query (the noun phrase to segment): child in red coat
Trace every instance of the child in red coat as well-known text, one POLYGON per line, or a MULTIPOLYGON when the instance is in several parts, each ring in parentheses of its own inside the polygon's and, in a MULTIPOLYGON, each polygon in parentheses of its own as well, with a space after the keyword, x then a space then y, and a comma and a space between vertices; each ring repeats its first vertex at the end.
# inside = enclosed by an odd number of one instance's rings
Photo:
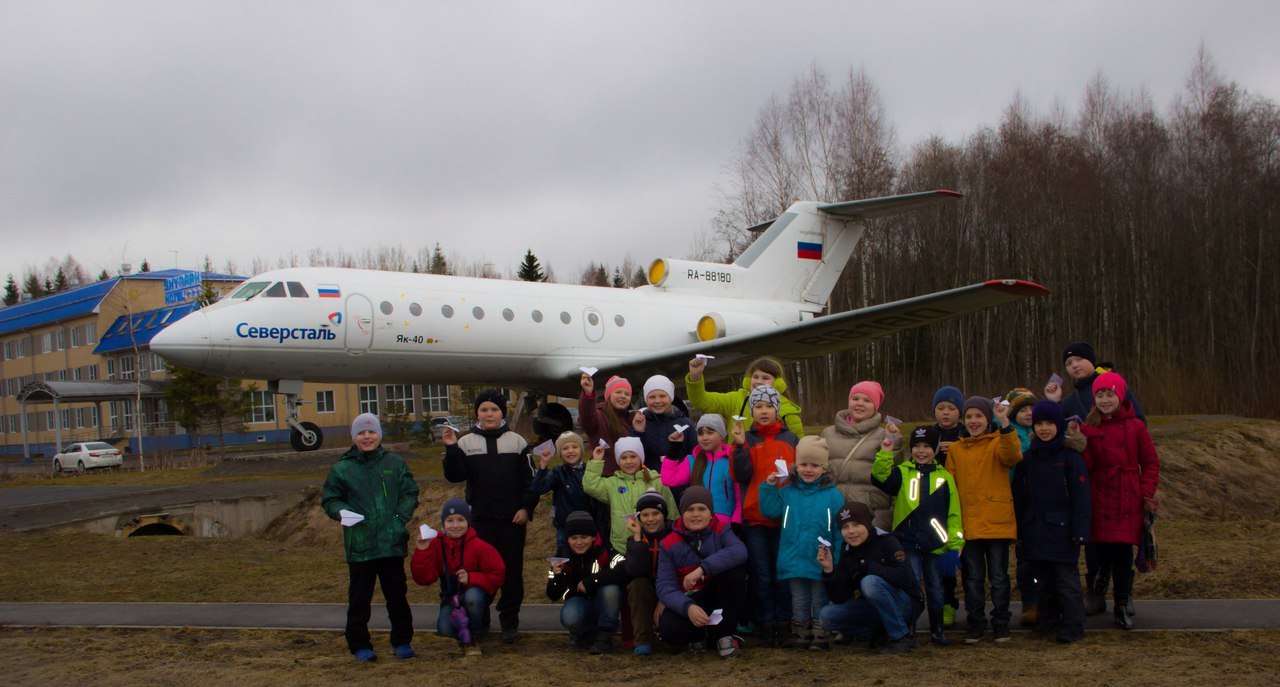
POLYGON ((432 531, 423 532, 428 536, 417 539, 410 567, 415 582, 425 586, 440 581, 440 609, 437 621, 437 633, 442 636, 458 638, 466 656, 481 656, 479 642, 486 632, 490 603, 505 579, 505 565, 497 550, 479 537, 471 525, 471 509, 463 499, 455 498, 447 500, 442 510, 443 537, 432 531))

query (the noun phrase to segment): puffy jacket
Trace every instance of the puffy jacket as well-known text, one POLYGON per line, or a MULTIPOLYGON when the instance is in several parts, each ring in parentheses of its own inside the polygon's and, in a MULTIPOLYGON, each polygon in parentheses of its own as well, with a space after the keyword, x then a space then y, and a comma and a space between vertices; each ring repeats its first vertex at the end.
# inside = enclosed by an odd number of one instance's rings
POLYGON ((1090 541, 1097 543, 1116 543, 1139 544, 1144 513, 1144 498, 1154 498, 1159 483, 1160 461, 1147 427, 1136 415, 1129 401, 1123 401, 1120 408, 1109 417, 1103 415, 1100 426, 1086 424, 1081 428, 1088 441, 1084 455, 1091 487, 1092 519, 1090 541))
POLYGON ((531 520, 539 500, 530 490, 535 467, 527 451, 527 443, 523 437, 507 428, 505 424, 493 431, 477 427, 459 437, 454 445, 446 447, 443 465, 445 478, 451 482, 466 482, 465 499, 471 505, 474 519, 510 522, 518 510, 526 509, 531 520))
MULTIPOLYGON (((1086 418, 1094 406, 1093 383, 1100 374, 1113 370, 1105 364, 1095 368, 1094 373, 1085 379, 1073 381, 1075 392, 1063 398, 1061 404, 1065 416, 1069 418, 1073 416, 1077 416, 1082 419, 1086 418)), ((1126 389, 1125 400, 1131 405, 1134 416, 1146 424, 1145 415, 1137 400, 1133 395, 1131 389, 1126 389)))
POLYGON ((629 579, 626 571, 625 554, 611 554, 598 537, 590 549, 581 555, 569 551, 567 555, 569 561, 564 564, 558 574, 549 570, 548 574, 547 593, 548 598, 554 601, 562 601, 575 597, 594 598, 600 588, 611 584, 625 586, 629 579), (585 592, 577 589, 580 582, 585 592))
POLYGON ((760 509, 764 516, 781 519, 781 532, 777 565, 777 579, 801 578, 815 580, 822 579, 822 569, 815 557, 819 547, 818 536, 832 543, 833 555, 838 560, 840 553, 836 544, 841 538, 837 517, 844 504, 844 497, 832 484, 829 476, 824 474, 817 481, 805 483, 792 469, 790 480, 780 487, 762 483, 759 487, 760 509))
POLYGON ((612 448, 617 439, 622 436, 630 436, 631 424, 629 409, 617 410, 606 402, 598 403, 595 394, 581 393, 578 401, 579 422, 589 439, 584 444, 585 455, 584 460, 588 457, 591 451, 603 439, 608 445, 605 451, 605 476, 610 476, 617 471, 617 463, 612 448), (610 430, 605 413, 613 413, 623 431, 619 434, 615 434, 610 430))
POLYGON ((672 531, 670 525, 664 522, 663 528, 655 533, 647 533, 642 528, 640 540, 636 540, 633 536, 629 536, 626 543, 626 573, 631 578, 646 578, 651 581, 656 576, 659 550, 663 539, 672 531))
POLYGON ((674 403, 664 414, 658 415, 646 408, 640 411, 645 417, 645 429, 642 433, 632 430, 631 435, 640 438, 645 451, 645 466, 654 471, 661 471, 662 458, 687 455, 690 448, 697 446, 694 424, 681 409, 679 403, 674 403), (682 425, 686 428, 682 430, 683 442, 671 442, 668 437, 674 432, 675 425, 682 425))
MULTIPOLYGON (((693 382, 686 373, 685 380, 689 403, 704 413, 716 413, 728 420, 734 416, 751 417, 750 409, 746 407, 747 400, 752 389, 750 375, 744 375, 741 388, 733 391, 721 393, 705 391, 705 374, 693 382)), ((786 396, 787 384, 783 378, 774 378, 772 386, 778 391, 782 399, 778 417, 797 438, 804 436, 804 430, 801 415, 801 408, 786 396)))
POLYGON ((1018 536, 1027 560, 1072 563, 1078 562, 1078 550, 1073 540, 1087 540, 1090 533, 1091 506, 1089 479, 1084 460, 1076 451, 1063 447, 1061 441, 1048 443, 1038 442, 1024 453, 1024 459, 1015 468, 1012 488, 1017 521, 1018 536))
POLYGON ((620 471, 606 478, 602 475, 604 460, 589 460, 583 478, 583 488, 589 496, 607 504, 610 518, 610 544, 614 552, 625 552, 626 540, 631 536, 620 517, 636 512, 636 501, 650 487, 660 492, 666 501, 669 514, 678 511, 670 490, 662 484, 658 475, 646 468, 629 475, 620 471))
POLYGON ((945 428, 936 423, 932 426, 939 432, 939 449, 936 458, 936 462, 946 468, 949 446, 945 447, 940 444, 947 442, 953 442, 964 436, 967 436, 967 432, 961 423, 949 428, 945 428))
POLYGON ((772 473, 776 472, 775 461, 782 458, 791 469, 795 461, 795 447, 799 439, 778 421, 761 427, 754 425, 745 433, 746 444, 734 448, 734 465, 736 478, 745 486, 742 491, 743 501, 742 511, 744 524, 780 527, 780 520, 767 517, 761 513, 759 503, 759 487, 772 473))
POLYGON ((976 437, 963 437, 950 446, 948 468, 952 474, 960 497, 964 538, 968 540, 997 539, 1016 539, 1016 521, 1010 487, 1009 470, 1022 460, 1019 441, 1012 425, 995 432, 989 432, 976 437))
POLYGON ((440 594, 443 599, 466 590, 458 588, 456 575, 459 570, 466 570, 468 574, 468 587, 479 587, 491 596, 497 593, 505 580, 505 564, 496 548, 479 537, 475 530, 469 527, 462 537, 453 539, 442 533, 433 540, 427 549, 415 549, 410 565, 412 576, 416 583, 425 586, 441 581, 440 594))
POLYGON ((418 503, 418 487, 410 471, 401 458, 380 446, 369 452, 363 452, 353 446, 332 466, 323 485, 321 505, 326 514, 333 520, 341 520, 340 511, 344 509, 363 515, 366 519, 350 527, 343 527, 346 562, 356 563, 383 558, 404 558, 407 554, 408 533, 406 528, 418 503))
POLYGON ((711 492, 715 512, 730 518, 732 523, 742 523, 742 510, 741 487, 735 476, 731 448, 728 444, 722 444, 718 450, 709 455, 698 445, 692 454, 684 458, 663 458, 660 478, 664 485, 673 489, 690 485, 693 468, 698 456, 702 455, 706 456, 706 464, 699 483, 711 492))
POLYGON ((909 459, 896 466, 893 464, 894 454, 882 450, 877 452, 872 475, 873 483, 894 499, 893 518, 894 532, 907 550, 938 554, 962 548, 963 542, 960 498, 951 474, 935 461, 922 465, 909 459))
MULTIPOLYGON (((839 562, 830 573, 823 573, 822 579, 831 602, 837 604, 844 603, 854 598, 859 591, 862 578, 868 575, 876 575, 895 587, 904 590, 913 600, 913 607, 922 604, 921 584, 907 560, 901 544, 892 534, 872 531, 862 545, 855 548, 842 541, 839 562)), ((914 611, 909 618, 918 614, 914 611)))
MULTIPOLYGON (((872 510, 874 526, 886 530, 890 529, 892 520, 892 499, 872 484, 871 475, 876 454, 885 435, 881 415, 877 413, 857 423, 852 422, 847 409, 837 412, 834 424, 823 430, 822 436, 828 444, 830 463, 829 472, 846 500, 864 503, 872 510)), ((900 452, 897 446, 894 453, 900 452)))
POLYGON ((601 502, 589 497, 583 487, 583 478, 585 474, 585 461, 580 461, 572 466, 563 464, 554 468, 548 469, 539 468, 535 473, 531 486, 532 494, 541 495, 551 491, 553 495, 553 525, 558 530, 563 530, 569 513, 579 510, 585 511, 592 515, 593 519, 598 525, 604 522, 608 515, 607 510, 601 502))
POLYGON ((685 576, 699 566, 703 568, 705 575, 695 590, 703 587, 716 576, 736 567, 747 564, 747 551, 745 545, 734 535, 728 521, 715 515, 714 520, 708 527, 696 532, 685 529, 682 519, 675 522, 671 532, 662 540, 658 554, 658 571, 655 580, 655 588, 659 599, 667 608, 687 617, 688 610, 693 602, 684 589, 683 582, 685 576))

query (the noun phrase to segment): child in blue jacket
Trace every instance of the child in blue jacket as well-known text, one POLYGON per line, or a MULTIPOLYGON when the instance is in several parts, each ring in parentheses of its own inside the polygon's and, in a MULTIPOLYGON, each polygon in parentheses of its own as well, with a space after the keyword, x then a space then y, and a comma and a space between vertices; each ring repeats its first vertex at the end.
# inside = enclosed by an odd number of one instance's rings
POLYGON ((561 457, 563 464, 549 470, 548 466, 552 457, 552 450, 547 450, 539 456, 540 464, 530 488, 533 494, 542 495, 549 491, 553 493, 552 519, 556 532, 556 556, 565 557, 567 548, 566 521, 571 512, 584 511, 591 515, 602 537, 608 542, 609 533, 607 528, 600 525, 608 523, 608 512, 604 504, 588 496, 583 489, 583 478, 585 471, 585 448, 581 437, 573 431, 565 431, 555 441, 555 452, 561 457))
POLYGON ((778 579, 788 581, 792 602, 791 636, 783 645, 789 648, 828 649, 828 640, 817 614, 829 602, 822 579, 822 569, 815 557, 815 552, 822 548, 831 548, 840 537, 837 519, 845 499, 827 472, 829 464, 829 449, 825 440, 817 436, 805 436, 797 444, 795 463, 782 487, 778 474, 770 475, 759 488, 761 513, 767 517, 782 519, 782 527, 777 566, 778 579))

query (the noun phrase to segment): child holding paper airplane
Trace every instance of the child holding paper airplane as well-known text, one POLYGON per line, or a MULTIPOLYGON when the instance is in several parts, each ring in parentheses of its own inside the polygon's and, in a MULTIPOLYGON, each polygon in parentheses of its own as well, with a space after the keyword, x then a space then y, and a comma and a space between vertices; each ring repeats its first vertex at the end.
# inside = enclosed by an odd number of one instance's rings
MULTIPOLYGON (((886 435, 885 418, 880 411, 886 397, 881 385, 873 381, 860 381, 851 388, 848 398, 848 407, 836 412, 834 424, 823 430, 822 435, 830 448, 830 471, 836 485, 847 500, 865 503, 873 511, 874 526, 887 530, 892 526, 892 500, 872 484, 871 473, 877 450, 886 435)), ((900 436, 894 452, 900 450, 900 436)))
POLYGON ((656 639, 656 619, 661 610, 656 593, 654 580, 657 570, 657 559, 660 542, 672 531, 668 521, 668 507, 666 499, 656 489, 648 489, 636 502, 636 517, 626 518, 626 527, 631 536, 627 541, 626 558, 627 574, 631 579, 627 588, 629 609, 634 639, 634 653, 638 656, 650 656, 656 639))
POLYGON ((632 415, 632 436, 639 436, 644 443, 646 467, 654 471, 660 471, 662 466, 661 460, 665 457, 686 455, 696 443, 696 436, 682 404, 675 402, 673 381, 662 375, 654 375, 647 380, 643 388, 645 408, 632 415))
POLYGON ((712 493, 715 513, 727 518, 740 531, 742 520, 741 486, 736 477, 731 448, 725 441, 727 434, 724 420, 720 415, 709 413, 701 416, 697 424, 697 444, 688 456, 663 457, 661 477, 663 485, 674 489, 692 484, 704 486, 712 493))
POLYGON ((490 602, 505 581, 506 567, 498 551, 480 537, 471 526, 472 510, 463 499, 453 498, 446 501, 441 511, 443 536, 423 524, 410 565, 414 582, 425 586, 440 581, 440 608, 436 626, 439 636, 457 638, 465 656, 481 656, 479 642, 485 634, 490 602), (466 622, 456 614, 465 613, 466 622))
POLYGON ((613 448, 618 460, 618 471, 609 477, 603 477, 605 446, 597 445, 592 452, 592 459, 586 466, 583 481, 584 489, 589 496, 608 505, 611 520, 610 541, 611 550, 616 553, 626 552, 626 542, 630 535, 624 523, 626 517, 635 513, 637 500, 651 487, 661 493, 671 510, 676 505, 669 489, 661 483, 659 475, 644 466, 645 448, 638 437, 624 437, 619 439, 613 448))
POLYGON ((788 584, 792 601, 790 637, 782 643, 786 648, 828 649, 827 637, 818 616, 828 600, 822 580, 822 569, 813 555, 818 548, 830 548, 840 537, 837 516, 844 504, 844 498, 834 486, 827 469, 829 464, 828 447, 821 437, 809 436, 800 439, 796 448, 795 464, 786 479, 772 473, 759 488, 760 512, 767 517, 781 518, 782 524, 776 577, 788 584))
POLYGON ((689 361, 689 370, 685 380, 689 403, 705 413, 713 413, 726 417, 751 415, 748 400, 751 391, 758 386, 767 385, 778 391, 781 398, 779 416, 790 431, 798 437, 805 436, 801 415, 801 408, 786 396, 787 385, 783 377, 783 366, 777 359, 768 356, 757 358, 748 365, 740 388, 729 392, 706 392, 704 374, 709 356, 696 356, 689 361))
POLYGON ((617 376, 610 377, 605 384, 602 402, 598 404, 593 377, 596 368, 584 367, 580 376, 579 421, 588 438, 587 445, 596 446, 601 440, 606 443, 604 476, 611 476, 617 471, 617 461, 611 446, 620 438, 631 434, 631 417, 632 387, 627 379, 617 376))
POLYGON ((568 549, 565 556, 549 559, 550 567, 546 592, 550 600, 563 602, 560 618, 561 625, 568 631, 575 646, 588 650, 594 655, 609 653, 613 649, 612 636, 619 626, 619 614, 627 578, 624 555, 611 553, 600 539, 594 519, 586 511, 575 511, 567 517, 568 549))
POLYGON ((407 552, 408 533, 406 528, 418 503, 418 487, 410 471, 401 458, 381 447, 382 429, 376 415, 365 413, 356 417, 351 426, 352 447, 340 457, 330 470, 323 485, 321 505, 327 515, 343 524, 343 541, 350 579, 345 635, 349 650, 359 661, 376 661, 367 626, 375 582, 379 583, 386 601, 391 625, 391 642, 397 658, 411 658, 415 655, 410 643, 413 635, 412 613, 408 602, 404 562, 407 552))
MULTIPOLYGON (((600 522, 608 517, 607 510, 602 503, 588 496, 583 487, 583 478, 585 474, 585 448, 581 437, 573 431, 565 431, 555 440, 554 449, 564 464, 548 470, 553 448, 548 447, 538 452, 539 468, 535 474, 531 488, 533 494, 542 495, 549 491, 553 492, 553 522, 556 532, 556 556, 565 556, 567 538, 565 523, 570 513, 577 511, 587 511, 599 526, 600 522)), ((607 538, 608 530, 604 529, 600 533, 607 538)))

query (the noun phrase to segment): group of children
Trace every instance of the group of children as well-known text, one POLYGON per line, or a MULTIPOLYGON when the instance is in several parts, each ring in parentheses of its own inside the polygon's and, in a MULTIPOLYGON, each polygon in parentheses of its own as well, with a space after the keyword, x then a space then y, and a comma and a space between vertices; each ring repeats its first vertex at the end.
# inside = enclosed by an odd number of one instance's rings
MULTIPOLYGON (((468 656, 477 654, 488 623, 488 605, 497 593, 504 641, 514 641, 521 596, 524 530, 542 493, 553 492, 556 552, 549 560, 547 596, 563 605, 560 618, 574 645, 596 654, 613 651, 613 636, 621 629, 638 657, 652 654, 658 639, 677 649, 714 650, 724 659, 740 654, 744 632, 756 631, 759 645, 824 650, 834 641, 864 641, 890 654, 914 649, 916 620, 927 608, 931 641, 944 646, 955 597, 956 568, 963 568, 968 642, 1010 639, 1009 550, 1016 541, 1024 623, 1068 643, 1082 638, 1084 617, 1114 580, 1116 626, 1131 629, 1132 565, 1145 511, 1154 511, 1160 466, 1140 411, 1119 375, 1096 365, 1092 349, 1076 341, 1064 353, 1064 366, 1079 392, 1062 402, 1062 384, 1055 374, 1040 400, 1023 388, 992 400, 943 386, 934 397, 935 424, 917 427, 905 441, 896 422, 880 414, 884 390, 874 382, 859 382, 850 390, 849 405, 820 436, 804 436, 797 406, 786 397, 781 365, 768 357, 751 363, 739 390, 718 395, 703 388, 704 358, 691 360, 685 382, 691 404, 704 412, 695 423, 684 414, 669 378, 655 375, 644 384, 644 409, 631 411, 631 384, 613 376, 597 405, 591 374, 581 375, 580 419, 588 439, 568 430, 537 457, 504 423, 505 399, 486 391, 477 402, 477 428, 459 437, 446 429, 445 477, 467 483, 467 499, 450 499, 442 513, 442 536, 417 539, 411 569, 418 584, 440 583, 439 634, 458 638, 468 656), (1088 605, 1081 589, 1077 567, 1080 546, 1089 546, 1088 605), (988 587, 994 610, 985 614, 988 587)), ((348 642, 358 659, 372 648, 351 624, 369 617, 366 600, 362 614, 349 615, 348 642)), ((344 502, 327 481, 324 507, 335 520, 344 502)), ((393 614, 392 645, 412 651, 393 614)), ((352 562, 352 606, 358 604, 356 563, 352 562)), ((355 461, 369 456, 357 440, 355 461)))

